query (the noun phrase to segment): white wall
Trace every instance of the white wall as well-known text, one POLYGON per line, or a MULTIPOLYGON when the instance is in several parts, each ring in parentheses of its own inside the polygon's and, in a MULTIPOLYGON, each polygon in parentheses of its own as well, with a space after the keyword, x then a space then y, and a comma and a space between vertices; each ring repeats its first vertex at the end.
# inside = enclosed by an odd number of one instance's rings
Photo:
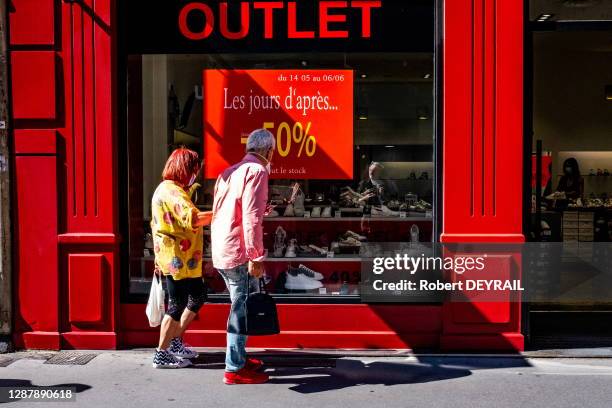
POLYGON ((167 57, 163 55, 143 55, 142 59, 143 103, 143 199, 145 219, 149 217, 151 213, 150 206, 152 193, 160 181, 167 154, 167 116, 168 74, 167 57))

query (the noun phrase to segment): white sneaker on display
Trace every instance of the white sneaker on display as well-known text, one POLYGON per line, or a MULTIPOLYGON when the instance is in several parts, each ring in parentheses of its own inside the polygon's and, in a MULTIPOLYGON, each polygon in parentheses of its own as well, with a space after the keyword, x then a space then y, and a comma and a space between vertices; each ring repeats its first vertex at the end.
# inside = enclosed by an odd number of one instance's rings
POLYGON ((296 274, 295 276, 288 272, 287 271, 286 276, 285 288, 289 290, 312 290, 320 288, 324 285, 319 281, 309 277, 301 273, 296 274))
POLYGON ((309 268, 302 264, 300 264, 297 269, 298 269, 299 273, 301 273, 313 279, 318 280, 318 281, 323 280, 324 276, 320 273, 313 270, 313 269, 309 268))
POLYGON ((312 209, 311 216, 313 218, 320 218, 321 216, 321 207, 315 207, 312 209))
POLYGON ((332 216, 332 208, 330 207, 325 207, 322 212, 321 215, 321 217, 326 218, 331 218, 332 216))

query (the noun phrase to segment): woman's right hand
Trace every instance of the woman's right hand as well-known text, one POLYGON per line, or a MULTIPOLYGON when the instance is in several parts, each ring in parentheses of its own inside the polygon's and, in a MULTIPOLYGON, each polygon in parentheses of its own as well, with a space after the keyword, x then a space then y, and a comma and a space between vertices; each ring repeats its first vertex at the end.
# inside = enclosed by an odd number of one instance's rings
POLYGON ((209 225, 211 224, 213 212, 211 211, 200 211, 202 212, 198 212, 193 220, 193 227, 197 227, 209 225))

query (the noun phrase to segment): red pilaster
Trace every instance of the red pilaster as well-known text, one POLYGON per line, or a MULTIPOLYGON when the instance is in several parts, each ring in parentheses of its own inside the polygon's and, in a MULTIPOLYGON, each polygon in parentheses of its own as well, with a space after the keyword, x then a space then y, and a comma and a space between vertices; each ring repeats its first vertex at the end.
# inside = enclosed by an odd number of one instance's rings
POLYGON ((16 302, 16 343, 29 348, 115 348, 117 344, 118 288, 118 256, 115 123, 115 21, 113 0, 88 0, 73 2, 15 0, 10 14, 11 84, 15 120, 16 212, 18 219, 16 302))
MULTIPOLYGON (((443 242, 522 242, 524 238, 522 234, 523 76, 523 2, 499 0, 448 0, 444 2, 443 77, 443 242)), ((501 302, 497 303, 448 303, 443 306, 443 332, 440 346, 445 349, 497 349, 514 350, 523 348, 523 338, 520 332, 520 303, 501 302)), ((515 253, 496 254, 512 276, 520 275, 520 256, 515 253)))
POLYGON ((115 102, 114 97, 115 88, 115 20, 112 0, 85 0, 80 2, 62 2, 61 9, 63 26, 61 32, 62 50, 60 54, 63 65, 66 121, 61 131, 65 141, 65 178, 64 204, 59 215, 65 222, 58 238, 60 249, 60 265, 66 279, 62 300, 67 307, 62 316, 63 329, 63 348, 117 348, 118 282, 118 243, 116 215, 118 203, 116 184, 115 102))

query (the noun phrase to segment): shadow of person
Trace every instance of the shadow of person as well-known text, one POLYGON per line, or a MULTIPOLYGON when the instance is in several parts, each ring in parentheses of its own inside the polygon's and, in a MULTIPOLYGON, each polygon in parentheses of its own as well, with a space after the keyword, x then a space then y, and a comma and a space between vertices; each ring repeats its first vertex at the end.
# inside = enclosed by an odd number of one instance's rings
MULTIPOLYGON (((92 388, 92 386, 84 384, 78 383, 67 383, 59 384, 41 385, 33 384, 30 380, 16 379, 0 379, 0 387, 13 388, 35 387, 34 388, 42 387, 49 388, 47 387, 62 388, 74 388, 77 394, 88 390, 92 388)), ((10 399, 12 401, 0 400, 0 404, 3 403, 18 401, 20 399, 10 399)))
POLYGON ((403 384, 413 384, 447 380, 471 375, 471 370, 464 368, 454 368, 416 362, 377 362, 367 363, 357 360, 342 360, 337 360, 335 368, 276 368, 265 371, 271 376, 270 383, 281 384, 293 384, 290 389, 299 393, 308 394, 342 389, 362 385, 382 385, 389 386, 403 384))

